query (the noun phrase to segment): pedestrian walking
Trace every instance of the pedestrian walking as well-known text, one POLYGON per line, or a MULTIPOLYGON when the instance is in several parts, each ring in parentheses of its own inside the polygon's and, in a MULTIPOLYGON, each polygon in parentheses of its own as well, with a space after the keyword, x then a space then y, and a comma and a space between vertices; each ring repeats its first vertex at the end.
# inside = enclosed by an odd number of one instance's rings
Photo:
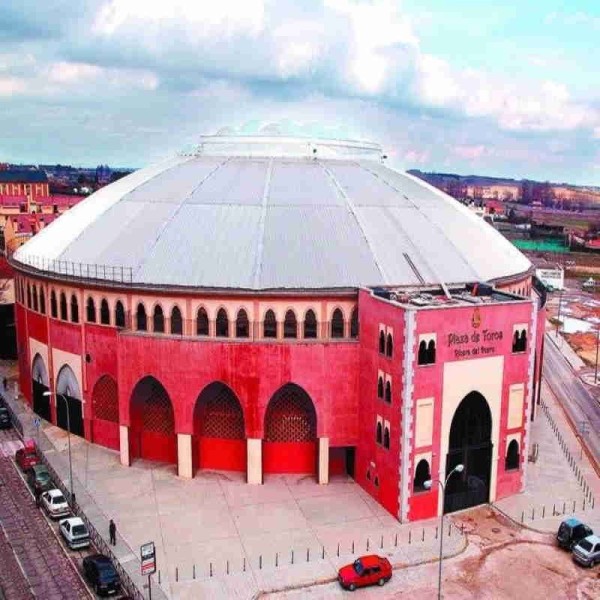
POLYGON ((39 508, 41 503, 41 490, 36 487, 34 488, 34 492, 36 507, 39 508))
POLYGON ((111 518, 110 520, 109 527, 110 543, 112 546, 116 545, 116 526, 113 520, 111 518))

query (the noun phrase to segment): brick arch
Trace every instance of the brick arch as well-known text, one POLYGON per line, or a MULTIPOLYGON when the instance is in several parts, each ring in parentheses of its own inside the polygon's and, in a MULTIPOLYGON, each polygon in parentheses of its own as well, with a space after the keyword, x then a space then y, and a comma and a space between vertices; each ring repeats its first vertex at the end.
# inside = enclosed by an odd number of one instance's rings
POLYGON ((263 473, 315 473, 317 456, 317 415, 314 403, 308 393, 301 387, 293 383, 288 383, 278 389, 271 398, 267 406, 264 418, 263 473))
POLYGON ((206 386, 198 396, 195 403, 193 415, 194 436, 193 440, 194 454, 195 468, 231 470, 244 472, 246 468, 246 449, 245 418, 243 408, 238 398, 231 388, 219 381, 215 381, 206 386))
POLYGON ((135 386, 130 397, 130 457, 174 463, 177 459, 177 440, 175 430, 175 417, 172 403, 168 393, 162 384, 155 378, 151 376, 145 376, 135 386))
POLYGON ((92 442, 111 448, 118 450, 120 445, 119 438, 119 418, 118 385, 114 378, 109 375, 104 375, 98 379, 92 390, 92 425, 91 430, 92 442))

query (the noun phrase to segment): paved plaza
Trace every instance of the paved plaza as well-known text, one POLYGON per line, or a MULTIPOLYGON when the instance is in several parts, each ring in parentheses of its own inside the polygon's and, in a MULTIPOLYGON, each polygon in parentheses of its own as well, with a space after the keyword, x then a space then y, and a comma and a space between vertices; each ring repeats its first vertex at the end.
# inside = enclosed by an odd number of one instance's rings
MULTIPOLYGON (((293 589, 310 583, 333 581, 338 567, 368 550, 387 555, 397 568, 434 560, 439 553, 438 519, 401 525, 348 477, 332 478, 330 485, 318 485, 312 477, 292 476, 269 476, 262 486, 246 485, 243 474, 200 471, 192 481, 176 477, 175 466, 138 461, 128 468, 120 465, 118 453, 72 437, 72 451, 75 486, 78 501, 101 534, 108 536, 108 519, 113 517, 119 530, 116 554, 132 574, 139 570, 139 545, 152 540, 157 544, 160 587, 166 597, 184 599, 201 597, 250 599, 263 592, 293 589)), ((532 440, 540 446, 536 463, 528 462, 528 487, 523 493, 495 503, 499 509, 514 520, 539 531, 553 532, 564 515, 574 511, 600 530, 600 512, 594 501, 600 494, 600 484, 584 453, 581 459, 576 441, 550 391, 545 386, 541 393, 546 410, 540 409, 531 430, 532 440)), ((54 468, 66 478, 68 473, 66 432, 44 422, 40 442, 54 468)), ((463 517, 447 517, 443 552, 447 557, 464 551, 469 541, 453 523, 463 517)), ((31 411, 21 403, 12 403, 20 413, 28 435, 33 434, 31 411)), ((160 597, 158 573, 153 582, 153 598, 160 597)))

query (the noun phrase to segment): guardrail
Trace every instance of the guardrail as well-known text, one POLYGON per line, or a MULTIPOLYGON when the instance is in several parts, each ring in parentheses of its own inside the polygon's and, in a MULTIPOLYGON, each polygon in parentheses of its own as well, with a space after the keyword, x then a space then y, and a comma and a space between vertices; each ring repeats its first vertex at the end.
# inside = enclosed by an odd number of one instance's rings
MULTIPOLYGON (((88 529, 91 540, 98 551, 109 557, 120 577, 122 587, 131 598, 135 600, 144 600, 145 596, 136 585, 130 576, 120 563, 118 559, 112 552, 100 533, 96 529, 76 501, 72 498, 69 490, 62 480, 41 449, 36 445, 36 453, 40 460, 46 467, 55 485, 59 488, 71 507, 72 513, 82 519, 88 529)), ((22 441, 24 437, 23 430, 23 426, 20 419, 8 402, 6 402, 4 396, 0 393, 5 405, 10 413, 13 425, 17 430, 22 441)))

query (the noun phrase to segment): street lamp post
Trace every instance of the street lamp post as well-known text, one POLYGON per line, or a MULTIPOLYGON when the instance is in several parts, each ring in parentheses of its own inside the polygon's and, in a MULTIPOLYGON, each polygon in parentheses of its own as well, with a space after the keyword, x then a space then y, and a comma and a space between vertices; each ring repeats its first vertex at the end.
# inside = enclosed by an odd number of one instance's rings
POLYGON ((439 558, 438 581, 438 600, 441 600, 442 570, 443 549, 444 527, 444 514, 445 492, 448 481, 454 473, 461 473, 464 469, 464 464, 457 464, 450 472, 443 483, 440 479, 424 481, 425 488, 430 489, 434 480, 442 487, 442 507, 440 521, 440 545, 439 558))
MULTIPOLYGON (((68 445, 69 471, 69 478, 70 490, 71 502, 74 503, 75 501, 75 497, 73 491, 72 461, 71 449, 70 432, 70 424, 69 405, 66 396, 60 393, 56 393, 56 397, 62 397, 65 403, 67 419, 68 445)), ((49 391, 45 391, 42 395, 49 397, 55 395, 49 391)))

